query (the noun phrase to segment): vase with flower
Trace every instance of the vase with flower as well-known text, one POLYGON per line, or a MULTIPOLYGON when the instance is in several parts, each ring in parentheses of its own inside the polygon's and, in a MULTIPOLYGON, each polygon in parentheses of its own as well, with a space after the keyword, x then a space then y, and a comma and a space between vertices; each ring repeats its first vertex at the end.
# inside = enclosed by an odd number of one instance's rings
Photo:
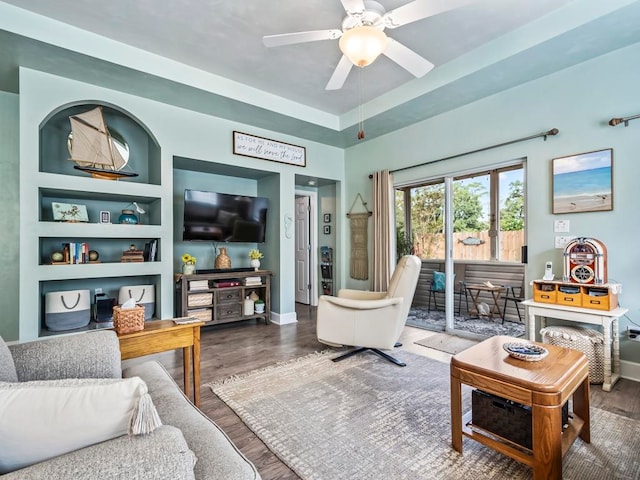
POLYGON ((254 268, 256 271, 259 270, 260 266, 260 259, 264 258, 263 254, 258 250, 256 249, 251 249, 249 252, 250 262, 250 266, 254 268))
POLYGON ((182 273, 186 275, 194 274, 196 270, 196 257, 193 256, 187 253, 184 253, 181 258, 183 263, 182 268, 182 273))

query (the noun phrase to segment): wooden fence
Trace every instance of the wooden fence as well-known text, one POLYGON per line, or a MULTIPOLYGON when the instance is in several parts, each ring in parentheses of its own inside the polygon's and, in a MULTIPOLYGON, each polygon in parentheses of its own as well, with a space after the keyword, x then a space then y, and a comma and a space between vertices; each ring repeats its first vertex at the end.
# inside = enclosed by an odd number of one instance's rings
MULTIPOLYGON (((457 260, 490 260, 490 242, 488 230, 481 232, 457 232, 453 234, 454 245, 453 250, 453 257, 457 260), (481 241, 475 245, 464 245, 463 240, 469 237, 481 241)), ((521 258, 521 247, 524 243, 524 230, 500 232, 499 253, 498 260, 508 262, 519 262, 521 258)), ((430 234, 415 238, 414 244, 415 248, 415 254, 422 259, 445 259, 445 249, 444 234, 430 234)))

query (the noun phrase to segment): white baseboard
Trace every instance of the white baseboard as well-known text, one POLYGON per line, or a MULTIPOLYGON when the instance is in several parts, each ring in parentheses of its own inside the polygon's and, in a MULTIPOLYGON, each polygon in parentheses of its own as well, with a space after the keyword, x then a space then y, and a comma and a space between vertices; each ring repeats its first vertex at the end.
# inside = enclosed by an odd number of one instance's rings
POLYGON ((621 377, 628 379, 633 381, 640 382, 640 363, 633 362, 621 360, 620 362, 621 372, 621 377))
POLYGON ((282 314, 271 312, 270 322, 278 325, 282 325, 296 323, 298 322, 296 312, 291 312, 282 314))

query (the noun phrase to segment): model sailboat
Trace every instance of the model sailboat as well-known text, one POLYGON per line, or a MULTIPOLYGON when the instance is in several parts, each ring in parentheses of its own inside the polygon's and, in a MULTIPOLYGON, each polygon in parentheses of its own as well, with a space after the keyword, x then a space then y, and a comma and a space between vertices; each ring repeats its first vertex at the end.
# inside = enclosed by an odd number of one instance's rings
POLYGON ((134 177, 139 175, 133 172, 127 172, 122 170, 127 164, 128 160, 123 154, 108 130, 102 111, 102 107, 98 106, 91 111, 69 116, 72 132, 72 138, 70 144, 70 160, 76 163, 74 168, 91 174, 93 178, 110 179, 116 179, 124 177, 134 177))

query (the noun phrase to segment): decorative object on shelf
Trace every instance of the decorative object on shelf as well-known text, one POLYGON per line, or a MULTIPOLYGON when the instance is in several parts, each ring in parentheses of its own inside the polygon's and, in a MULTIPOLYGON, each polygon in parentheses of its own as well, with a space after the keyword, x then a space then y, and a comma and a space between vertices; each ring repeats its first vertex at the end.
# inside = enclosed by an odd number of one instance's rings
POLYGON ((547 349, 543 347, 534 344, 518 342, 509 342, 502 345, 504 349, 511 356, 520 360, 533 362, 534 361, 539 361, 545 358, 549 353, 547 349))
POLYGON ((233 134, 233 154, 268 160, 297 166, 306 167, 306 148, 282 142, 234 131, 233 134))
POLYGON ((137 202, 133 201, 127 207, 127 211, 131 211, 135 215, 136 212, 138 214, 137 219, 137 224, 142 224, 142 215, 146 213, 146 210, 140 206, 139 206, 137 202), (135 213, 130 207, 133 206, 135 210, 135 213))
POLYGON ((182 273, 188 275, 195 273, 196 269, 196 263, 197 259, 193 256, 188 253, 184 253, 181 258, 183 263, 182 268, 182 273))
POLYGON ((103 224, 110 224, 111 222, 111 215, 109 211, 100 211, 100 223, 103 224))
POLYGON ((584 284, 606 284, 608 280, 607 271, 607 250, 604 244, 597 239, 585 237, 577 237, 568 243, 565 247, 564 254, 564 268, 563 281, 568 282, 584 284))
POLYGON ((88 217, 86 205, 70 204, 54 202, 52 205, 53 219, 54 221, 77 222, 88 222, 88 217))
POLYGON ((89 261, 92 262, 98 262, 99 260, 99 252, 95 250, 90 250, 89 253, 89 261))
POLYGON ((121 224, 125 224, 134 225, 138 224, 138 219, 133 210, 125 209, 124 209, 119 217, 118 222, 121 224))
POLYGON ((252 301, 257 302, 255 301, 259 300, 259 297, 255 291, 251 291, 250 295, 249 293, 249 297, 252 301))
POLYGON ((323 216, 324 223, 330 223, 331 221, 331 214, 329 213, 325 213, 323 216))
POLYGON ((553 185, 553 214, 604 211, 613 210, 613 183, 612 178, 613 156, 613 148, 590 152, 552 159, 553 185))
POLYGON ((227 247, 219 247, 220 252, 215 259, 215 268, 231 269, 231 264, 231 260, 227 253, 227 247))
POLYGON ((94 178, 113 180, 124 177, 136 177, 138 173, 123 171, 122 169, 127 166, 129 154, 128 147, 124 141, 116 140, 109 131, 103 114, 102 107, 99 106, 89 111, 71 116, 69 118, 72 130, 68 138, 68 147, 70 154, 70 160, 76 163, 74 168, 90 174, 94 178))
POLYGON ((254 304, 255 313, 259 313, 261 314, 265 312, 265 302, 261 299, 259 299, 255 301, 254 304))
POLYGON ((253 315, 254 313, 254 301, 248 296, 247 295, 243 303, 243 315, 247 316, 249 315, 253 315))
POLYGON ((263 254, 257 249, 251 249, 249 252, 250 262, 250 266, 254 268, 257 271, 260 267, 260 259, 264 258, 263 254))
POLYGON ((327 235, 331 234, 331 226, 329 225, 324 225, 323 229, 323 233, 326 235, 327 235))
POLYGON ((67 263, 69 262, 64 262, 64 253, 61 251, 55 251, 50 254, 50 258, 53 264, 54 263, 67 263))
POLYGON ((121 262, 127 263, 132 262, 144 262, 144 250, 138 250, 134 244, 131 244, 128 251, 123 251, 123 254, 121 258, 121 262))

